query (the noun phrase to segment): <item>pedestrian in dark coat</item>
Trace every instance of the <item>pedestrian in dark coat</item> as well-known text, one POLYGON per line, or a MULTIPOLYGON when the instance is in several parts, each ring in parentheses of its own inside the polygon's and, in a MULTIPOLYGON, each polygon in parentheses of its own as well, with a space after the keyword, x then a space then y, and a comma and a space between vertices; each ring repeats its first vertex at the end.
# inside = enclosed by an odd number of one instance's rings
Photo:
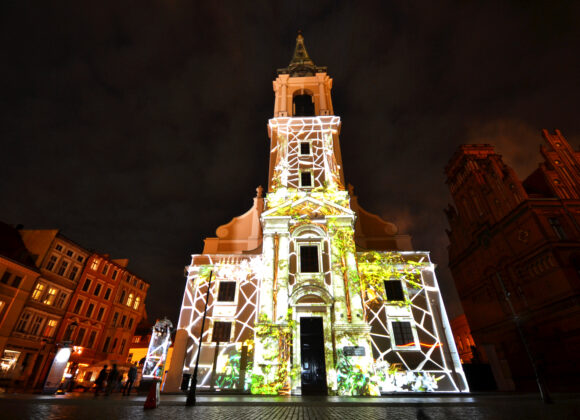
POLYGON ((111 371, 109 372, 107 380, 106 395, 110 395, 110 394, 116 387, 118 383, 120 377, 119 372, 117 369, 117 365, 113 364, 111 371))
POLYGON ((128 376, 127 380, 123 389, 123 395, 130 395, 131 390, 135 380, 137 376, 137 369, 135 366, 131 366, 131 367, 128 372, 128 376))
POLYGON ((107 372, 108 365, 105 365, 99 373, 96 380, 95 381, 95 397, 98 396, 99 392, 103 391, 104 386, 105 387, 108 376, 108 370, 107 372))

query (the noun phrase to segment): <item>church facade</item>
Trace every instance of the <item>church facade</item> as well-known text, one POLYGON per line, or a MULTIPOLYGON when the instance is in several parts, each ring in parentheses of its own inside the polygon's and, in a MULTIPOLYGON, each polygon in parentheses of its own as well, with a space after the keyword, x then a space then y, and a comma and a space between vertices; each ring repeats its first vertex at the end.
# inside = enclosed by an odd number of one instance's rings
POLYGON ((468 389, 428 252, 413 251, 409 235, 399 234, 396 226, 361 208, 352 188, 345 187, 339 140, 341 121, 333 112, 331 95, 332 81, 324 67, 316 66, 307 53, 302 35, 298 35, 294 54, 289 67, 279 70, 273 85, 275 96, 274 117, 267 123, 271 143, 268 188, 265 194, 258 188, 252 209, 217 229, 215 238, 206 238, 203 253, 193 256, 187 271, 187 279, 171 364, 164 391, 187 390, 196 363, 199 358, 198 390, 247 392, 254 394, 289 395, 378 395, 389 392, 430 391, 462 392, 468 389), (202 332, 203 312, 207 315, 202 332))

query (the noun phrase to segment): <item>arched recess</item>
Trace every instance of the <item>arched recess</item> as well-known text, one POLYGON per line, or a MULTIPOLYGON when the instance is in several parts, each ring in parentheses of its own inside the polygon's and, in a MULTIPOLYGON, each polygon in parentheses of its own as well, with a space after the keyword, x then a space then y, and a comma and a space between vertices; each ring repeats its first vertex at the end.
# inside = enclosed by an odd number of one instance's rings
POLYGON ((302 116, 307 117, 316 116, 315 111, 314 96, 312 92, 308 90, 304 89, 298 89, 293 94, 293 116, 298 117, 302 116))

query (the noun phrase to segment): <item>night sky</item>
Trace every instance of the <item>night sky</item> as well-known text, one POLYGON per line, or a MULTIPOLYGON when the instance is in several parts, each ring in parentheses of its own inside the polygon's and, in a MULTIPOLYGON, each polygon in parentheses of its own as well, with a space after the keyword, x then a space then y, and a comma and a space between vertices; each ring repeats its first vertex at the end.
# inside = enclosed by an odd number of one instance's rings
POLYGON ((447 223, 442 209, 451 201, 442 171, 459 143, 492 143, 523 178, 539 163, 540 130, 559 128, 576 149, 580 141, 580 1, 407 1, 344 2, 210 1, 204 2, 168 1, 31 2, 11 0, 0 5, 1 58, 0 73, 0 221, 29 228, 58 228, 66 236, 85 247, 130 260, 129 268, 152 284, 146 303, 151 320, 166 315, 176 322, 184 288, 183 271, 193 253, 201 253, 205 236, 215 236, 215 228, 250 209, 257 185, 266 185, 269 144, 266 126, 275 106, 272 85, 277 69, 289 65, 298 28, 303 30, 309 54, 317 65, 326 66, 333 80, 334 112, 342 118, 341 140, 345 175, 364 208, 398 224, 402 232, 413 234, 415 249, 432 251, 451 318, 461 312, 447 267, 447 223))

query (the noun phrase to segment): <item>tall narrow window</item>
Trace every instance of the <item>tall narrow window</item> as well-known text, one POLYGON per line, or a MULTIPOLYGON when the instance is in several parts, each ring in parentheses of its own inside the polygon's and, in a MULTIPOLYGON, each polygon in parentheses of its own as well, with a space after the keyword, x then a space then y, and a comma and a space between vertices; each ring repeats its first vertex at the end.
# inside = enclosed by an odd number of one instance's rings
POLYGON ((56 256, 52 255, 47 263, 45 268, 50 271, 52 271, 55 266, 57 261, 57 257, 56 256))
POLYGON ((133 293, 130 293, 128 297, 126 305, 130 307, 131 307, 133 303, 134 295, 133 293))
POLYGON ((97 284, 95 287, 95 289, 93 293, 95 296, 99 296, 102 286, 101 284, 97 284))
POLYGON ((0 281, 5 284, 8 284, 9 280, 11 276, 11 273, 7 271, 6 270, 2 277, 0 281))
POLYGON ((96 337, 96 331, 91 331, 86 347, 91 348, 93 345, 95 341, 96 337))
POLYGON ((113 317, 112 324, 115 327, 117 324, 119 313, 117 312, 115 312, 113 317))
POLYGON ((108 288, 105 293, 104 298, 106 300, 108 300, 110 297, 112 288, 108 288))
POLYGON ((140 304, 141 298, 142 297, 137 296, 134 303, 133 308, 135 310, 137 310, 140 304))
POLYGON ((36 315, 31 325, 30 334, 35 335, 39 335, 45 319, 42 316, 38 315, 36 315))
POLYGON ((55 303, 55 306, 58 308, 63 308, 65 303, 68 296, 68 294, 64 292, 60 292, 58 295, 58 297, 55 303))
POLYGON ((404 322, 392 322, 392 325, 395 343, 398 346, 408 346, 410 347, 415 345, 413 333, 412 328, 410 322, 402 321, 404 322))
POLYGON ((31 313, 29 312, 23 312, 20 318, 16 327, 16 331, 21 332, 26 332, 27 327, 31 317, 31 313))
POLYGON ((552 228, 556 235, 559 239, 563 240, 567 239, 567 236, 561 224, 559 219, 555 217, 550 217, 552 218, 548 218, 548 220, 552 228))
POLYGON ((312 187, 312 173, 309 171, 302 171, 304 172, 300 172, 300 185, 301 187, 305 187, 307 188, 312 187))
POLYGON ((68 266, 68 262, 66 261, 61 261, 61 263, 57 272, 57 274, 62 275, 60 276, 64 275, 66 270, 68 266))
POLYGON ((122 354, 125 348, 126 343, 126 339, 123 339, 121 343, 120 350, 119 348, 119 353, 122 354))
POLYGON ((94 272, 95 271, 98 269, 99 263, 100 261, 98 259, 94 259, 91 264, 91 268, 94 272))
POLYGON ((37 283, 31 297, 34 300, 40 301, 43 295, 44 289, 45 289, 45 285, 41 283, 37 283))
POLYGON ((109 345, 110 341, 110 337, 106 337, 103 347, 103 352, 108 352, 109 345))
POLYGON ((315 273, 319 272, 319 263, 318 246, 314 245, 301 245, 300 248, 300 272, 307 273, 315 273))
POLYGON ((21 276, 15 276, 12 282, 12 287, 17 288, 18 288, 21 282, 22 278, 21 276))
POLYGON ((214 323, 212 338, 212 342, 229 342, 231 334, 231 322, 218 322, 220 321, 214 323))
POLYGON ((56 288, 50 287, 47 292, 44 298, 43 303, 47 305, 53 305, 54 301, 55 302, 58 290, 56 288))
POLYGON ((76 338, 75 341, 75 345, 80 346, 82 346, 84 337, 86 332, 87 331, 83 328, 80 328, 76 338))
POLYGON ((88 306, 86 313, 86 317, 90 318, 92 315, 95 307, 93 303, 90 303, 88 306))
POLYGON ((91 279, 86 278, 85 282, 83 286, 82 291, 87 292, 89 290, 91 282, 91 279))
POLYGON ((106 275, 108 271, 109 266, 107 265, 109 264, 104 264, 104 266, 102 272, 103 275, 106 275))
POLYGON ((79 268, 77 266, 73 266, 69 275, 69 278, 74 281, 78 273, 79 268))
POLYGON ((47 321, 47 323, 44 330, 43 336, 50 338, 53 336, 56 330, 57 322, 57 320, 52 319, 47 321))
POLYGON ((75 314, 79 314, 83 304, 83 300, 82 299, 78 299, 75 304, 73 311, 75 314))
POLYGON ((405 298, 402 286, 402 282, 399 280, 385 280, 384 284, 387 300, 388 301, 404 301, 405 298))
POLYGON ((104 313, 104 307, 100 307, 97 314, 97 320, 100 321, 102 320, 104 313))
POLYGON ((236 286, 236 282, 228 281, 222 281, 219 283, 218 302, 233 302, 235 299, 236 286))
POLYGON ((126 294, 126 292, 127 291, 123 290, 122 291, 119 298, 118 303, 124 303, 125 298, 126 294))

